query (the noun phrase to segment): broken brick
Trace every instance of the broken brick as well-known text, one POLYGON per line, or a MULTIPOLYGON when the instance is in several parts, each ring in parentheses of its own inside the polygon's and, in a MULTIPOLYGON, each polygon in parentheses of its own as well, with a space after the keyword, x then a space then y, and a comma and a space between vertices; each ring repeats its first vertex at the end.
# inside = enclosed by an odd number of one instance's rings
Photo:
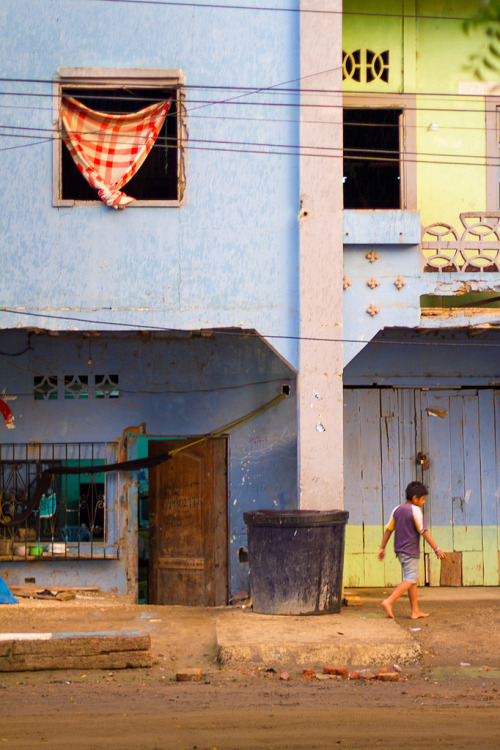
POLYGON ((364 605, 362 600, 359 596, 355 595, 351 595, 345 594, 343 600, 343 605, 346 606, 360 606, 364 605))
POLYGON ((188 669, 190 670, 185 670, 181 672, 176 673, 176 679, 178 682, 187 681, 200 681, 202 674, 201 669, 188 669))
POLYGON ((398 681, 401 679, 398 673, 396 672, 386 672, 378 675, 378 679, 382 681, 398 681))
POLYGON ((348 669, 343 667, 323 667, 323 674, 328 675, 337 675, 347 679, 348 673, 348 669))

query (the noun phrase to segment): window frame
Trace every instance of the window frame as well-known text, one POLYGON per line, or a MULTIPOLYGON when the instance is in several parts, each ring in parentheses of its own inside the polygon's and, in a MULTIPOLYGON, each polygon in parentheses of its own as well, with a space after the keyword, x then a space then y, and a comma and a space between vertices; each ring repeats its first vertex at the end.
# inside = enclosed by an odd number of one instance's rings
POLYGON ((90 68, 59 68, 58 73, 53 82, 53 120, 56 136, 53 140, 53 206, 58 207, 74 207, 81 206, 88 207, 103 206, 104 204, 97 196, 95 200, 62 199, 61 195, 62 189, 62 153, 63 143, 60 134, 62 130, 60 107, 64 89, 69 87, 86 89, 111 88, 126 86, 137 88, 144 86, 148 88, 161 87, 168 87, 176 90, 177 121, 177 199, 163 199, 135 200, 126 208, 141 207, 179 207, 185 204, 186 182, 186 152, 185 145, 187 138, 186 110, 184 105, 185 93, 183 87, 185 82, 181 69, 112 69, 90 68))
POLYGON ((416 158, 417 143, 416 132, 416 99, 415 95, 385 93, 381 94, 359 94, 343 93, 343 109, 351 108, 362 109, 401 109, 400 135, 400 207, 395 209, 363 209, 367 210, 397 210, 412 210, 417 209, 417 181, 416 158))
POLYGON ((486 95, 485 99, 486 103, 485 114, 486 142, 486 180, 487 212, 498 212, 500 209, 500 97, 496 96, 486 95))

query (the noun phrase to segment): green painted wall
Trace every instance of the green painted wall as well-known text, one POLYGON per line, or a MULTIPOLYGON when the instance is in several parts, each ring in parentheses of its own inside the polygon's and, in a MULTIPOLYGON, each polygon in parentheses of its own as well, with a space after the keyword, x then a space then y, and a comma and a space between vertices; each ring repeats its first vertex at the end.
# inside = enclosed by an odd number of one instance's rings
MULTIPOLYGON (((378 560, 377 554, 384 530, 382 525, 346 525, 346 532, 344 566, 344 587, 395 587, 401 580, 401 566, 394 553, 392 536, 386 548, 386 558, 382 561, 378 560)), ((442 550, 462 551, 462 585, 467 586, 496 586, 500 584, 499 573, 498 550, 500 546, 499 526, 467 527, 463 526, 447 527, 432 526, 428 530, 442 550)), ((423 553, 429 553, 430 577, 430 586, 439 586, 441 575, 441 561, 436 558, 426 543, 420 558, 420 586, 425 584, 423 553)))
POLYGON ((486 210, 486 162, 485 97, 459 94, 460 84, 479 80, 478 74, 486 81, 497 81, 500 77, 500 69, 492 70, 481 64, 477 73, 477 62, 487 54, 488 38, 483 27, 466 32, 462 21, 457 19, 470 17, 480 5, 479 0, 457 0, 446 2, 431 0, 345 0, 344 7, 343 47, 345 52, 370 49, 378 53, 388 49, 390 54, 389 81, 358 82, 348 79, 344 81, 344 91, 360 93, 392 93, 417 94, 417 203, 423 225, 444 221, 459 229, 459 213, 486 210), (437 130, 428 130, 431 123, 437 123, 437 130), (381 14, 396 15, 392 19, 381 14))

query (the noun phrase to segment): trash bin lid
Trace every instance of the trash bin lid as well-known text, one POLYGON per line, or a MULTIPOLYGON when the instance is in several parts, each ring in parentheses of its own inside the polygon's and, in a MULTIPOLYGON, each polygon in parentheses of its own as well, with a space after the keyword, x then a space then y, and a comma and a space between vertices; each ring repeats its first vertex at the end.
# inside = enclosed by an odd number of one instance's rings
POLYGON ((249 526, 290 526, 297 527, 324 526, 347 523, 349 515, 349 511, 333 509, 328 511, 312 510, 271 510, 265 509, 243 513, 244 522, 249 526))

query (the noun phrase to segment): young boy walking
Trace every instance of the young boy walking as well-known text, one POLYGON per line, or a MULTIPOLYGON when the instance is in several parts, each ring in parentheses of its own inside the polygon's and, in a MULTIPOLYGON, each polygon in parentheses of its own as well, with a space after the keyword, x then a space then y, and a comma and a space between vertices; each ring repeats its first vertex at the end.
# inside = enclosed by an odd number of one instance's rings
POLYGON ((428 491, 426 487, 421 482, 413 481, 406 487, 406 502, 396 507, 392 512, 390 520, 386 527, 378 555, 379 560, 383 560, 385 556, 385 547, 393 531, 395 532, 394 543, 394 550, 402 566, 403 580, 395 589, 389 597, 382 602, 382 606, 389 617, 394 619, 392 604, 407 591, 411 607, 411 619, 418 619, 430 616, 419 609, 417 600, 420 550, 420 538, 421 534, 432 547, 437 557, 441 559, 446 557, 433 539, 428 530, 425 523, 422 510, 428 491))

